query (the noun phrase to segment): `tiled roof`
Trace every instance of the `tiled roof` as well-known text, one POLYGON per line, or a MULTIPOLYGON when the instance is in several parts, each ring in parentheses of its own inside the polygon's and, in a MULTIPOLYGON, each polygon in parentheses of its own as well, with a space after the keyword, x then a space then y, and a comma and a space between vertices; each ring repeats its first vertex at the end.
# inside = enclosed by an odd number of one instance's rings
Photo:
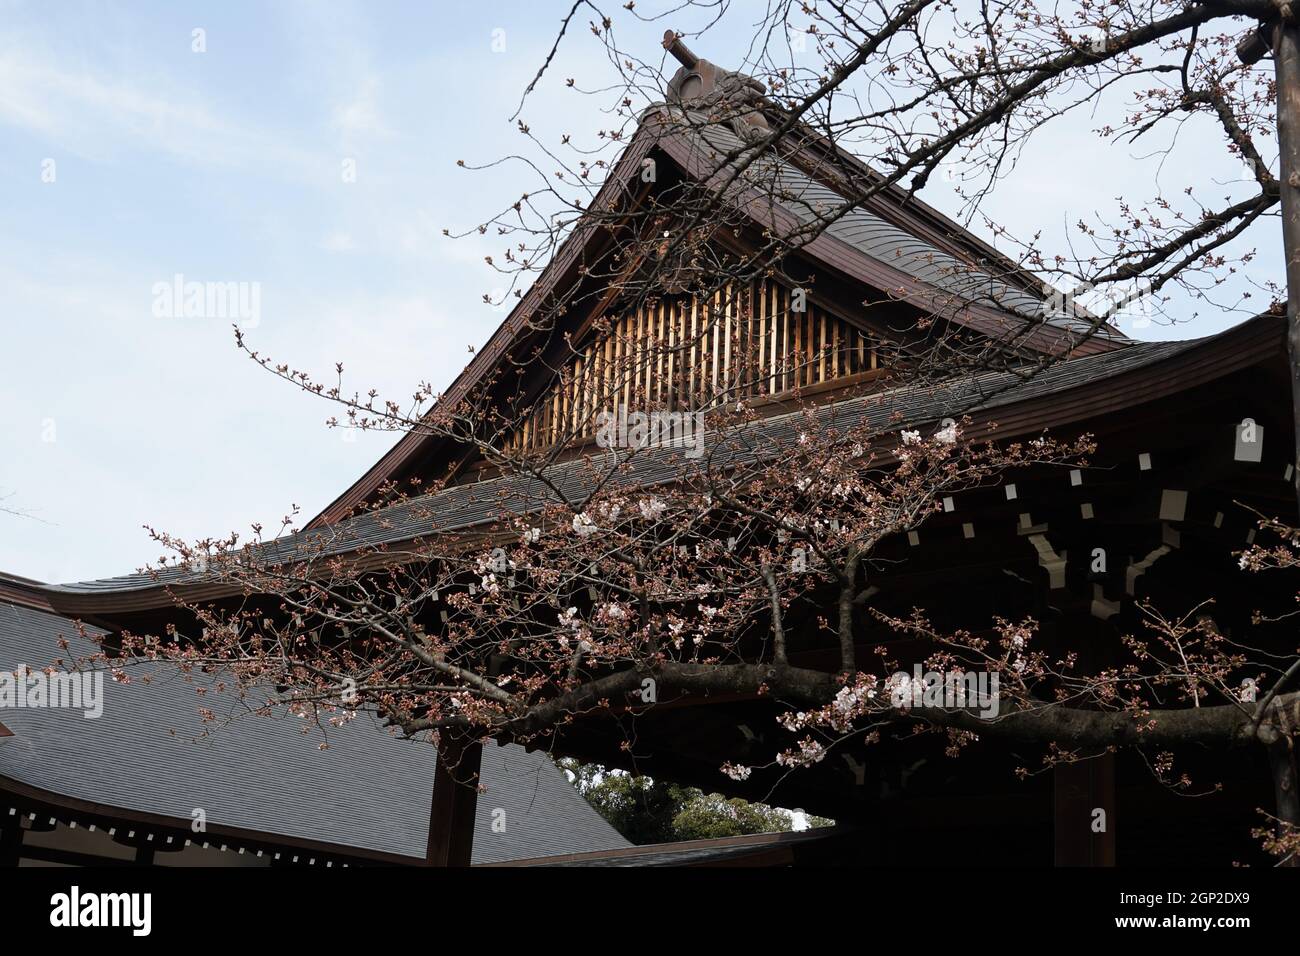
MULTIPOLYGON (((836 214, 847 205, 846 197, 790 162, 768 153, 757 158, 742 172, 738 186, 747 184, 807 225, 835 215, 825 231, 878 261, 953 296, 955 301, 979 303, 1031 321, 1043 322, 1078 333, 1088 332, 1095 324, 1089 316, 1072 316, 1065 310, 1044 309, 1044 295, 1031 293, 945 251, 885 219, 863 206, 856 206, 841 215, 836 214)), ((746 146, 726 122, 711 122, 703 113, 671 110, 677 121, 669 127, 687 137, 700 153, 704 169, 717 169, 722 158, 730 156, 749 158, 746 146)), ((1104 324, 1094 331, 1099 336, 1124 342, 1125 337, 1104 324)))
MULTIPOLYGON (((195 808, 204 810, 208 823, 336 846, 421 859, 426 853, 435 753, 428 741, 399 739, 365 715, 328 733, 329 749, 319 750, 320 733, 304 733, 300 718, 245 716, 215 728, 207 738, 196 708, 203 706, 224 717, 240 714, 240 701, 231 693, 195 693, 211 679, 187 683, 160 664, 156 680, 146 685, 137 669, 128 685, 105 679, 103 716, 89 720, 80 711, 46 708, 0 710, 13 735, 0 740, 0 793, 6 778, 62 797, 175 819, 188 829, 195 808)), ((485 863, 630 846, 582 797, 547 756, 512 745, 492 745, 483 752, 472 862, 485 863), (493 827, 494 810, 504 810, 504 831, 493 827)), ((92 649, 67 620, 39 611, 0 603, 0 671, 27 665, 37 670, 66 655, 56 645, 61 634, 83 655, 92 649)))

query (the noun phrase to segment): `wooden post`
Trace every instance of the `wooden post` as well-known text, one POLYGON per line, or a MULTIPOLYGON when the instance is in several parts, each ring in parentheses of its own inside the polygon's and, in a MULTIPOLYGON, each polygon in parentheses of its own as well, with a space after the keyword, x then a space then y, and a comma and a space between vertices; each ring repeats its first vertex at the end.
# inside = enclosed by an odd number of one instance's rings
MULTIPOLYGON (((1279 149, 1279 182, 1282 212, 1284 266, 1288 289, 1288 347, 1292 376, 1293 419, 1294 435, 1300 436, 1300 27, 1291 19, 1289 7, 1287 19, 1280 19, 1272 25, 1272 47, 1275 69, 1277 96, 1277 125, 1279 149)), ((1300 501, 1300 470, 1294 476, 1296 495, 1300 501)), ((1296 438, 1296 460, 1300 462, 1300 437, 1296 438)))
POLYGON ((477 741, 446 733, 438 752, 435 767, 426 858, 427 866, 470 866, 472 852, 482 745, 477 741))
POLYGON ((23 832, 18 817, 13 817, 0 827, 0 867, 17 867, 20 858, 23 840, 23 832))
MULTIPOLYGON (((1280 7, 1281 17, 1274 25, 1272 35, 1277 94, 1277 115, 1284 256, 1288 293, 1288 354, 1292 377, 1293 433, 1295 440, 1293 461, 1300 462, 1300 28, 1289 3, 1280 7)), ((1277 798, 1276 813, 1279 831, 1300 825, 1300 796, 1297 792, 1297 765, 1292 727, 1283 728, 1286 737, 1268 749, 1277 798)), ((1294 480, 1297 501, 1300 502, 1300 469, 1295 469, 1294 480)), ((1300 865, 1293 854, 1288 861, 1289 866, 1300 865)))
MULTIPOLYGON (((1107 753, 1070 764, 1059 764, 1054 769, 1054 829, 1055 865, 1061 867, 1115 866, 1116 857, 1116 839, 1115 754, 1107 753)), ((1077 655, 1078 665, 1086 672, 1093 672, 1110 661, 1101 650, 1112 643, 1106 638, 1113 632, 1108 624, 1091 617, 1075 617, 1061 623, 1061 637, 1077 655)))
POLYGON ((1054 770, 1055 865, 1059 867, 1070 866, 1114 866, 1116 861, 1115 766, 1114 754, 1108 754, 1071 764, 1059 764, 1054 770), (1098 829, 1104 822, 1104 830, 1098 833, 1098 829))

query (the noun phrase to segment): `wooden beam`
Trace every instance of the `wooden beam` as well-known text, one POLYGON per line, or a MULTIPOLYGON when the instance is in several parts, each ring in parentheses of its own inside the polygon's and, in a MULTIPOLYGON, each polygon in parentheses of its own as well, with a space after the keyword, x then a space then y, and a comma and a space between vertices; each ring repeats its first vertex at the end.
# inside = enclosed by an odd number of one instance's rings
POLYGON ((15 856, 15 866, 18 859, 54 863, 66 866, 87 867, 127 867, 143 865, 138 858, 126 859, 116 858, 49 847, 44 847, 27 845, 22 847, 19 855, 15 856))
POLYGON ((434 777, 426 858, 425 864, 429 866, 469 866, 471 861, 482 745, 477 740, 466 740, 462 737, 445 734, 437 755, 434 777))

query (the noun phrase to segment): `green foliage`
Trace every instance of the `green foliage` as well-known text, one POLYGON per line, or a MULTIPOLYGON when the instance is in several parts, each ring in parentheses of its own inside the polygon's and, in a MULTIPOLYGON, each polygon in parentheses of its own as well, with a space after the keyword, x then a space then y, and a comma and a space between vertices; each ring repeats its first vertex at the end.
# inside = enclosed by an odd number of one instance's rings
MULTIPOLYGON (((793 829, 794 819, 788 811, 717 794, 706 794, 698 789, 615 771, 565 758, 558 762, 582 794, 603 817, 633 844, 640 845, 698 839, 706 839, 793 829)), ((831 825, 832 821, 809 816, 810 826, 831 825)))
POLYGON ((793 829, 793 820, 789 812, 736 798, 727 799, 717 794, 705 794, 695 789, 688 800, 678 811, 673 820, 673 825, 679 834, 678 839, 704 839, 793 829))

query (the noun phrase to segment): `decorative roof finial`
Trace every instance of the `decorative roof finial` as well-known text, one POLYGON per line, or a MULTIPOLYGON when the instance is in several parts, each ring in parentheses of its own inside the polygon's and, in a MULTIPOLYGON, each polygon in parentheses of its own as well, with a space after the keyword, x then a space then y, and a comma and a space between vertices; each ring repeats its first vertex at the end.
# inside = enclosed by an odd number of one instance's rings
POLYGON ((687 69, 694 69, 699 62, 699 58, 689 50, 681 40, 681 36, 672 30, 667 30, 664 35, 662 43, 664 49, 680 62, 687 69))
POLYGON ((709 111, 716 107, 725 107, 730 121, 742 137, 768 130, 769 126, 762 109, 766 105, 764 84, 745 74, 725 70, 691 52, 674 30, 667 30, 661 44, 681 65, 668 84, 668 102, 698 110, 709 111))

